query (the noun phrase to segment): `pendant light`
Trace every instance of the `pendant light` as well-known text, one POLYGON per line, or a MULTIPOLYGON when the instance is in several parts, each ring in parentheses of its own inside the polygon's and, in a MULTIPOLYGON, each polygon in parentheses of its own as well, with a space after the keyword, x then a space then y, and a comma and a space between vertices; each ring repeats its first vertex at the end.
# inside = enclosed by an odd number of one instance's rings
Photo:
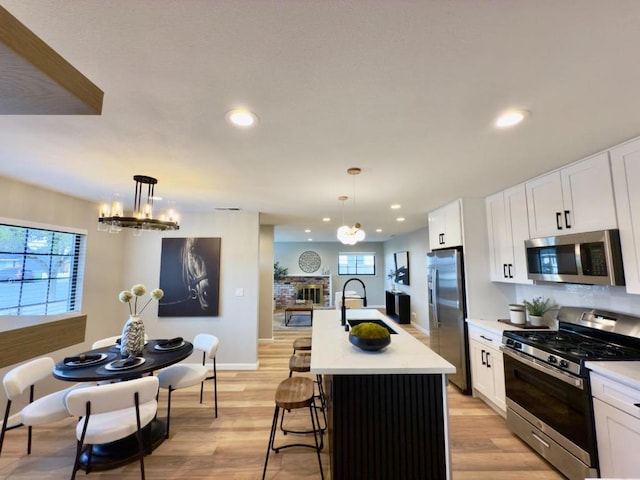
MULTIPOLYGON (((343 224, 337 231, 337 238, 344 244, 349 245, 353 245, 364 240, 367 234, 361 229, 361 224, 357 222, 351 227, 344 223, 344 201, 349 198, 346 196, 342 196, 338 199, 343 202, 343 224)), ((356 209, 355 194, 355 176, 361 173, 361 169, 357 167, 352 167, 347 170, 348 174, 353 176, 353 196, 354 214, 356 209)))
POLYGON ((157 218, 153 218, 154 187, 157 183, 157 179, 146 175, 136 175, 132 178, 135 182, 134 208, 131 216, 124 216, 123 204, 119 199, 115 199, 111 204, 105 203, 101 205, 98 219, 101 229, 113 233, 117 233, 123 228, 130 228, 139 233, 143 230, 158 230, 162 231, 179 229, 178 216, 172 208, 157 218), (147 185, 146 200, 143 204, 143 186, 147 185))

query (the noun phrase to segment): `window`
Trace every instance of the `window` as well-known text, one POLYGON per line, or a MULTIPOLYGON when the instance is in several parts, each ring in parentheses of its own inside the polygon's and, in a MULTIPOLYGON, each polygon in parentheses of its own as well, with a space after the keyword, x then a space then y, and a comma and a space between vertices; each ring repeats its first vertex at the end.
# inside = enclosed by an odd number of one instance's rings
POLYGON ((375 275, 375 254, 371 253, 340 253, 338 260, 338 275, 375 275))
POLYGON ((54 315, 80 310, 82 282, 84 268, 85 246, 86 234, 20 226, 0 222, 0 315, 54 315))

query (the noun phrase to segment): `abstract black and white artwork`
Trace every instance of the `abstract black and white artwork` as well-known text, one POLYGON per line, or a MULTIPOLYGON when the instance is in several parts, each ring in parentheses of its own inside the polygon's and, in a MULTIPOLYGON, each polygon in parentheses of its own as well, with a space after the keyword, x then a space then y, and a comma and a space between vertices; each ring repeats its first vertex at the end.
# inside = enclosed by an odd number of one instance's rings
POLYGON ((406 285, 410 285, 409 276, 409 256, 407 251, 402 252, 398 252, 394 254, 395 266, 395 283, 406 285))
POLYGON ((163 317, 190 316, 218 316, 219 299, 220 254, 221 238, 189 238, 162 238, 162 244, 160 278, 159 286, 164 291, 164 295, 159 304, 158 316, 163 317))

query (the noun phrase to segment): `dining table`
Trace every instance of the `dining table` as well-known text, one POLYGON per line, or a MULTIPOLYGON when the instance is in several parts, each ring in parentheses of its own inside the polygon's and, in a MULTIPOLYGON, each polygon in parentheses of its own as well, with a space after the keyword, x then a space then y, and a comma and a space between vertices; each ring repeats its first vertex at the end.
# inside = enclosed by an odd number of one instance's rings
MULTIPOLYGON (((143 352, 137 357, 123 357, 120 352, 120 345, 118 344, 86 351, 67 357, 54 365, 53 376, 58 379, 73 382, 89 382, 96 384, 107 382, 125 381, 151 374, 155 371, 179 362, 189 357, 193 350, 193 344, 179 337, 172 339, 150 339, 146 341, 143 352)), ((138 446, 135 433, 127 438, 109 443, 91 446, 90 470, 105 470, 118 467, 138 459, 138 446)), ((166 438, 166 424, 157 417, 143 429, 143 438, 145 445, 145 451, 151 451, 158 447, 166 438)), ((89 457, 88 448, 81 456, 81 466, 86 469, 89 457)))

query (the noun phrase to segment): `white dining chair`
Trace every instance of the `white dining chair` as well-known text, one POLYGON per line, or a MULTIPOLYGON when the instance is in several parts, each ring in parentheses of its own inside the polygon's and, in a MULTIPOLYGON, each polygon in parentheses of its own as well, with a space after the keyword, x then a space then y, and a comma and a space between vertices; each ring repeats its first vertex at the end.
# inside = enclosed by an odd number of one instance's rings
POLYGON ((92 349, 97 349, 111 346, 116 345, 117 340, 119 339, 121 335, 115 335, 117 336, 113 336, 100 339, 95 341, 92 345, 92 349))
POLYGON ((77 387, 76 385, 35 399, 35 385, 51 377, 55 362, 51 357, 41 357, 29 361, 12 369, 5 374, 2 381, 7 400, 3 421, 0 433, 0 455, 1 453, 6 431, 24 426, 28 426, 27 441, 27 454, 31 454, 32 434, 32 427, 55 422, 69 417, 64 398, 77 387), (29 390, 29 403, 18 412, 10 416, 11 409, 13 402, 19 399, 28 388, 29 390))
POLYGON ((217 384, 216 355, 219 344, 219 340, 216 336, 209 334, 199 334, 195 336, 193 343, 194 349, 202 352, 202 365, 181 363, 169 366, 158 371, 157 375, 160 387, 168 390, 167 420, 166 433, 166 437, 169 438, 170 424, 171 402, 171 395, 174 390, 191 387, 200 383, 200 404, 203 400, 204 381, 214 379, 214 390, 215 416, 217 419, 218 413, 217 384), (212 359, 213 375, 209 375, 209 368, 206 364, 207 359, 212 359))
POLYGON ((66 404, 69 414, 80 418, 76 428, 77 448, 71 480, 75 480, 84 446, 88 447, 86 473, 91 472, 91 452, 93 445, 112 442, 135 434, 137 439, 141 478, 145 480, 144 459, 145 450, 151 450, 150 429, 148 447, 145 449, 142 429, 156 417, 157 411, 158 380, 154 375, 111 384, 76 389, 67 395, 66 404))

